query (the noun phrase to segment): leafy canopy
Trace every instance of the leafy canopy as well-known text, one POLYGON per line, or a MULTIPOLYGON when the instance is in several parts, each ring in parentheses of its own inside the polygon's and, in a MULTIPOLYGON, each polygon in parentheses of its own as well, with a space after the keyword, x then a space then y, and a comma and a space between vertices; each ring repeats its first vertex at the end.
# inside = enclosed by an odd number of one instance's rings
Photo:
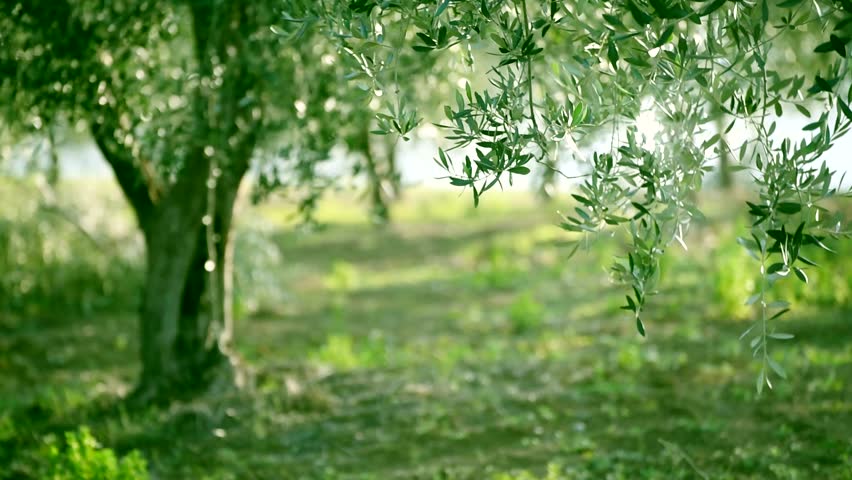
POLYGON ((807 268, 815 266, 804 253, 812 247, 827 249, 826 238, 848 236, 839 219, 826 208, 826 200, 840 193, 836 176, 819 158, 852 126, 852 91, 848 71, 852 18, 851 1, 757 0, 691 2, 666 0, 560 1, 494 0, 352 0, 319 2, 286 11, 281 29, 294 36, 318 28, 337 44, 353 78, 369 83, 371 92, 399 92, 378 117, 382 134, 408 135, 418 118, 407 91, 419 88, 401 73, 400 51, 413 50, 428 59, 438 55, 461 56, 473 81, 465 82, 446 102, 439 125, 452 148, 438 150, 435 160, 451 184, 470 190, 475 205, 487 191, 530 172, 531 163, 553 164, 565 152, 585 161, 588 166, 571 211, 563 213, 563 229, 588 237, 618 227, 630 237, 629 249, 612 266, 612 276, 630 287, 623 309, 630 311, 640 334, 646 335, 641 315, 659 280, 659 259, 673 241, 686 247, 684 237, 691 223, 702 216, 694 200, 715 160, 723 154, 739 159, 738 170, 747 170, 759 188, 746 206, 754 223, 739 241, 758 261, 763 280, 757 295, 747 301, 757 306, 757 322, 744 333, 762 364, 756 387, 771 386, 770 371, 782 377, 786 373, 769 355, 769 342, 793 337, 775 330, 775 319, 787 312, 787 302, 770 299, 770 286, 792 276, 807 283, 807 268), (785 138, 776 132, 779 119, 796 112, 807 118, 801 139, 785 138), (603 134, 609 137, 608 145, 586 156, 578 147, 603 134), (724 135, 735 129, 747 138, 740 144, 729 143, 724 135), (655 133, 641 128, 647 114, 661 124, 655 133), (727 119, 724 131, 713 130, 718 111, 727 119))

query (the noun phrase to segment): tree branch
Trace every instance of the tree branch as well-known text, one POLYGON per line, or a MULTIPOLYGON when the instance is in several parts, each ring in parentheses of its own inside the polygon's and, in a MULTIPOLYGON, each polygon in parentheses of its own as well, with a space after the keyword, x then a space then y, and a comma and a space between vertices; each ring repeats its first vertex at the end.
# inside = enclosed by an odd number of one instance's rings
POLYGON ((156 195, 146 178, 141 167, 136 164, 129 152, 114 139, 114 129, 102 122, 91 124, 91 132, 97 145, 107 162, 111 167, 118 183, 136 215, 139 224, 143 229, 149 223, 154 212, 156 198, 152 194, 156 195))

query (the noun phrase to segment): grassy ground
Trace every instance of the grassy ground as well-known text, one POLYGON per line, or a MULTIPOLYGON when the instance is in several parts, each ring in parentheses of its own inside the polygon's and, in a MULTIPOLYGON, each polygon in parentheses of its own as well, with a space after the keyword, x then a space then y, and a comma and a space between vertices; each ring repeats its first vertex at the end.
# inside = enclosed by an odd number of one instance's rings
POLYGON ((167 408, 127 412, 115 401, 131 385, 137 369, 133 310, 70 316, 59 312, 4 317, 0 327, 0 478, 36 478, 45 450, 62 433, 85 423, 102 443, 122 454, 137 448, 148 461, 154 479, 543 479, 548 466, 570 479, 813 478, 852 479, 852 275, 852 250, 848 245, 820 271, 811 272, 811 289, 787 291, 795 300, 793 313, 782 320, 796 340, 772 345, 773 356, 786 368, 789 378, 758 398, 753 385, 758 366, 738 334, 747 327, 749 311, 742 306, 757 267, 733 244, 731 222, 701 226, 690 236, 691 252, 675 254, 666 261, 663 293, 655 298, 645 319, 649 337, 642 339, 619 307, 625 291, 609 282, 605 267, 617 250, 614 240, 603 241, 567 260, 572 239, 553 227, 555 207, 543 207, 517 196, 498 197, 476 212, 454 195, 416 193, 396 213, 399 222, 381 230, 363 223, 363 212, 340 203, 319 212, 331 225, 309 235, 288 227, 285 208, 274 205, 240 212, 237 347, 251 370, 251 385, 245 391, 167 408))

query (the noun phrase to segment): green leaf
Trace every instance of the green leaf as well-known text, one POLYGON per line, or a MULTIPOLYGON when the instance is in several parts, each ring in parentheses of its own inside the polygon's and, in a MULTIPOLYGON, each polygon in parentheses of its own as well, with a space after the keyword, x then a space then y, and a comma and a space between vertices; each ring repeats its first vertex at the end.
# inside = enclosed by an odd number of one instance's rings
POLYGON ((607 14, 606 13, 601 16, 612 26, 624 28, 624 25, 619 18, 613 15, 607 14))
POLYGON ((452 185, 457 186, 467 186, 472 184, 472 180, 470 179, 466 179, 455 177, 450 177, 450 181, 452 185))
POLYGON ((660 35, 658 39, 654 45, 655 48, 661 46, 666 43, 671 39, 675 26, 674 24, 670 24, 660 35))
POLYGON ((434 39, 432 39, 429 35, 424 32, 417 32, 416 34, 426 45, 431 46, 433 47, 437 45, 437 44, 434 39))
POLYGON ((629 220, 626 218, 615 215, 606 215, 604 218, 605 223, 606 223, 610 225, 618 225, 618 224, 627 222, 629 220))
POLYGON ((654 18, 652 16, 640 8, 634 0, 628 0, 628 8, 635 21, 640 25, 644 26, 650 24, 654 18))
POLYGON ((717 133, 717 134, 714 135, 709 139, 702 144, 702 149, 705 150, 711 147, 717 143, 720 139, 721 135, 717 133))
POLYGON ((637 307, 632 297, 628 295, 626 295, 626 297, 627 305, 620 307, 625 310, 629 310, 635 312, 637 311, 637 307))
POLYGON ((840 109, 849 120, 852 120, 852 110, 849 106, 843 99, 839 98, 838 99, 838 105, 840 109))
POLYGON ((523 175, 529 174, 530 170, 530 169, 526 167, 522 166, 518 166, 509 169, 509 172, 516 174, 523 175))
POLYGON ((643 59, 639 57, 625 57, 625 61, 630 64, 640 67, 646 67, 644 68, 651 67, 652 66, 648 62, 643 59))
POLYGON ((832 92, 834 86, 839 80, 839 78, 828 80, 824 78, 819 75, 815 76, 815 84, 808 91, 809 93, 816 94, 822 92, 832 92))
POLYGON ((773 264, 768 267, 767 272, 769 274, 777 274, 783 276, 788 273, 786 264, 779 262, 773 264))
POLYGON ((793 334, 787 333, 771 333, 767 335, 767 336, 774 339, 781 340, 787 340, 792 339, 795 337, 793 334))
POLYGON ((747 336, 757 325, 756 323, 752 325, 741 334, 738 339, 741 340, 747 336))
POLYGON ((687 11, 680 6, 669 0, 649 0, 649 2, 659 16, 665 19, 681 19, 692 13, 687 11))
POLYGON ((834 51, 834 47, 830 41, 828 41, 818 45, 814 50, 815 53, 826 53, 834 51))
POLYGON ((636 326, 637 330, 641 336, 645 337, 646 333, 644 325, 640 317, 638 315, 636 318, 636 326))
POLYGON ((777 204, 776 208, 780 213, 787 214, 794 214, 800 212, 802 208, 802 204, 795 202, 781 202, 777 204))
POLYGON ((798 258, 801 262, 806 264, 807 265, 815 267, 819 266, 814 262, 808 258, 801 255, 799 255, 798 258))
POLYGON ((782 309, 790 307, 790 303, 786 301, 780 300, 779 301, 769 302, 771 303, 767 304, 767 308, 773 309, 776 308, 782 308, 782 309))
POLYGON ((808 118, 812 117, 811 116, 811 113, 807 108, 802 105, 797 103, 798 104, 794 104, 796 109, 801 113, 808 118))
POLYGON ((798 267, 794 267, 793 269, 795 274, 802 282, 807 284, 809 281, 808 277, 804 271, 800 268, 798 267))
POLYGON ((608 47, 607 56, 610 62, 614 68, 617 67, 617 63, 619 56, 616 46, 614 42, 609 42, 608 47))
POLYGON ((446 9, 449 6, 450 0, 444 0, 438 7, 435 12, 434 17, 437 17, 441 15, 446 9))
POLYGON ((701 16, 706 16, 714 12, 723 6, 728 0, 714 0, 702 9, 699 14, 701 16))
POLYGON ((850 39, 838 37, 837 35, 831 34, 829 41, 821 44, 816 47, 814 51, 818 53, 836 52, 841 58, 846 58, 846 44, 850 39))
POLYGON ((572 197, 579 202, 587 206, 592 207, 594 206, 594 203, 590 200, 580 195, 575 194, 571 194, 572 197))
POLYGON ((832 253, 836 253, 836 252, 823 243, 821 237, 810 235, 804 235, 803 244, 812 244, 824 250, 832 253))
POLYGON ((750 344, 750 348, 754 349, 760 345, 764 339, 760 336, 756 336, 751 340, 750 344))
POLYGON ((776 362, 770 357, 767 357, 767 361, 771 369, 781 378, 786 379, 787 377, 785 370, 776 362))

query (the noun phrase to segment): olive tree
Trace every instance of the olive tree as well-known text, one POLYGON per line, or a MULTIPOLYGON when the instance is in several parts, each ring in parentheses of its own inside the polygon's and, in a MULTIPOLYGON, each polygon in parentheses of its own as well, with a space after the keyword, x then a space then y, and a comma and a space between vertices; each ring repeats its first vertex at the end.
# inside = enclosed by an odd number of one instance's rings
MULTIPOLYGON (((748 170, 757 185, 754 197, 744 205, 754 222, 739 241, 757 261, 762 280, 758 293, 746 302, 757 307, 756 321, 744 334, 762 365, 757 382, 758 391, 771 384, 770 375, 784 376, 783 368, 770 357, 770 342, 793 337, 778 330, 773 320, 787 312, 788 303, 771 295, 772 284, 794 278, 807 283, 808 248, 826 248, 826 238, 850 236, 826 200, 840 193, 836 176, 820 158, 852 125, 849 43, 852 38, 852 2, 787 0, 779 3, 757 0, 689 2, 674 0, 543 1, 521 0, 358 0, 343 2, 320 2, 288 22, 318 28, 347 52, 353 69, 362 71, 378 90, 418 88, 400 80, 389 52, 408 47, 427 56, 460 55, 471 59, 470 51, 485 50, 492 55, 473 72, 489 82, 484 89, 468 83, 445 101, 445 117, 439 125, 454 148, 437 150, 436 160, 451 184, 469 190, 476 205, 487 191, 528 173, 535 162, 552 167, 560 151, 572 149, 592 132, 609 131, 610 142, 587 157, 588 172, 574 197, 576 204, 562 214, 564 230, 588 237, 615 229, 626 233, 630 248, 612 264, 612 276, 629 287, 623 308, 630 312, 639 334, 647 333, 642 317, 648 298, 658 290, 660 257, 673 242, 686 248, 685 235, 692 221, 702 217, 695 198, 715 158, 739 160, 730 170, 748 170), (804 139, 781 138, 776 132, 777 121, 794 109, 808 117, 804 139), (642 113, 650 113, 660 124, 659 131, 647 136, 638 128, 642 113), (742 145, 729 145, 724 135, 736 127, 748 138, 742 145), (474 153, 454 155, 451 150, 463 148, 474 153), (371 58, 369 66, 356 59, 371 58)), ((388 111, 393 126, 403 125, 415 106, 388 111)))

